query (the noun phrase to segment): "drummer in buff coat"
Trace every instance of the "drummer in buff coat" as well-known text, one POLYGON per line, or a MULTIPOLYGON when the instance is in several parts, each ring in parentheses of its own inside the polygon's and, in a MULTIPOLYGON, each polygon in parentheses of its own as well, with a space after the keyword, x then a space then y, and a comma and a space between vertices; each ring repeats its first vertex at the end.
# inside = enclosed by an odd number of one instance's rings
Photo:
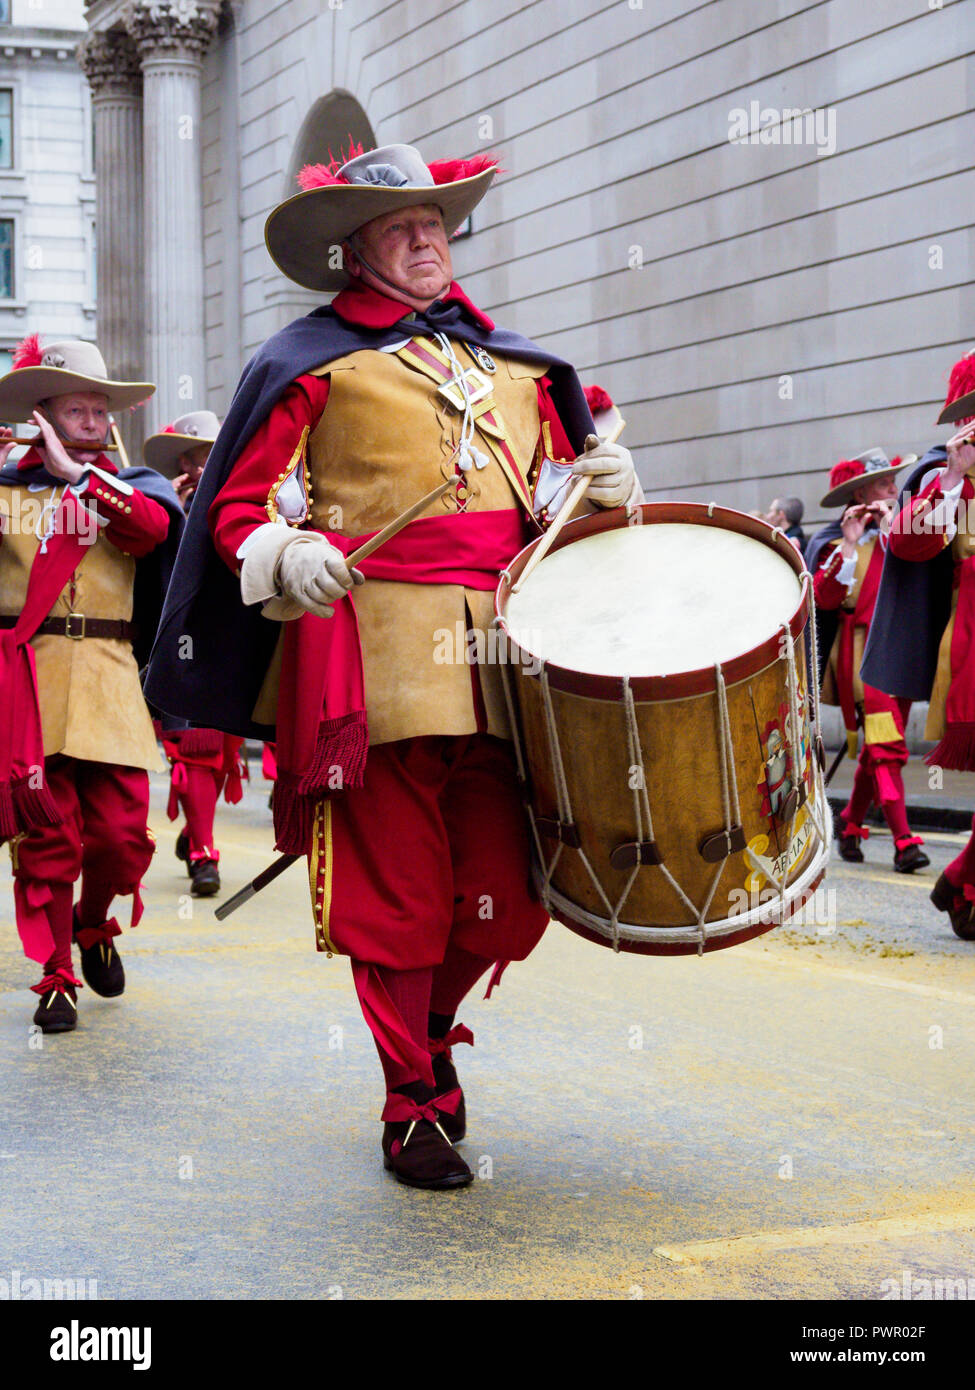
MULTIPOLYGON (((898 695, 929 702, 925 738, 938 744, 925 760, 934 767, 975 772, 975 442, 975 351, 961 358, 951 370, 946 401, 936 423, 956 426, 947 443, 931 447, 906 481, 892 528, 871 638, 864 656, 864 667, 874 685, 898 695)), ((937 909, 947 914, 957 936, 975 941, 975 818, 971 837, 963 850, 941 874, 930 896, 937 909)))
MULTIPOLYGON (((174 822, 182 812, 184 823, 175 844, 176 857, 186 864, 193 897, 213 896, 220 891, 219 850, 215 844, 214 825, 216 806, 222 790, 226 803, 237 804, 242 798, 240 749, 244 740, 214 729, 161 727, 160 731, 171 768, 171 783, 167 815, 174 822)), ((184 513, 189 511, 212 446, 219 431, 219 420, 213 412, 204 410, 186 414, 146 440, 143 453, 147 465, 170 479, 184 513)))
POLYGON ((863 682, 860 667, 877 597, 897 489, 896 474, 916 458, 889 460, 881 449, 873 448, 853 459, 839 462, 830 473, 830 488, 820 505, 844 507, 840 518, 817 533, 807 546, 806 563, 814 578, 815 601, 822 617, 835 614, 836 630, 825 667, 822 696, 825 703, 838 704, 842 710, 850 757, 856 757, 859 726, 863 726, 864 738, 849 801, 837 818, 836 831, 841 857, 848 862, 864 862, 860 842, 870 834, 863 823, 873 800, 880 804, 894 840, 894 869, 909 874, 930 864, 919 837, 908 826, 901 769, 909 757, 904 735, 911 701, 898 700, 863 682))
POLYGON ((0 430, 0 507, 4 512, 0 562, 0 835, 11 843, 17 925, 28 957, 44 965, 34 1022, 46 1033, 75 1029, 79 982, 72 971, 72 938, 80 947, 82 976, 94 993, 110 997, 123 993, 126 975, 114 940, 122 930, 110 913, 116 895, 132 896, 131 926, 141 917, 140 883, 155 849, 148 827, 149 771, 160 767, 152 723, 142 695, 133 641, 152 642, 183 519, 165 481, 145 468, 118 468, 117 456, 102 452, 113 424, 109 412, 133 407, 153 393, 152 384, 111 381, 96 345, 82 342, 41 343, 33 334, 15 352, 14 369, 0 381, 0 418, 28 422, 41 432, 18 463, 9 462, 11 430, 0 430), (74 905, 74 884, 81 879, 80 900, 74 905))
POLYGON ((473 1174, 451 1145, 464 1135, 465 1107, 450 1049, 473 1036, 455 1017, 462 1000, 484 974, 533 951, 547 920, 531 884, 528 828, 516 778, 501 679, 489 642, 497 575, 557 508, 574 474, 592 477, 586 511, 643 499, 627 450, 597 441, 579 381, 568 364, 516 334, 499 330, 453 280, 448 239, 487 192, 497 169, 493 158, 427 163, 412 146, 392 145, 301 172, 302 191, 270 214, 266 236, 271 255, 287 276, 310 289, 341 291, 333 303, 277 334, 249 364, 205 472, 153 657, 148 687, 152 700, 178 715, 276 741, 279 770, 273 799, 278 849, 307 852, 318 949, 348 954, 365 1018, 374 1034, 386 1083, 382 1145, 385 1166, 407 1185, 444 1190, 468 1184, 473 1174), (446 479, 450 489, 426 514, 350 573, 343 556, 446 479), (204 664, 178 660, 179 634, 196 632, 204 664), (213 538, 202 534, 204 504, 213 538))

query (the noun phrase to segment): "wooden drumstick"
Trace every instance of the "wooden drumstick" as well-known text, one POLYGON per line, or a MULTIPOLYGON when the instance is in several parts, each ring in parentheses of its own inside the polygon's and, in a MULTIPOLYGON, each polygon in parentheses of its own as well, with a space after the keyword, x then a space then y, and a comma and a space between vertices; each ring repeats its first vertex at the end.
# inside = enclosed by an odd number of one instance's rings
POLYGON ((345 558, 346 567, 350 569, 370 555, 422 513, 460 480, 456 477, 451 477, 435 488, 345 558))
MULTIPOLYGON (((566 498, 549 528, 533 553, 518 579, 510 588, 510 593, 517 593, 547 554, 555 540, 588 489, 594 475, 586 475, 577 479, 576 483, 566 498)), ((625 426, 625 422, 621 417, 608 436, 600 442, 615 443, 625 426)))

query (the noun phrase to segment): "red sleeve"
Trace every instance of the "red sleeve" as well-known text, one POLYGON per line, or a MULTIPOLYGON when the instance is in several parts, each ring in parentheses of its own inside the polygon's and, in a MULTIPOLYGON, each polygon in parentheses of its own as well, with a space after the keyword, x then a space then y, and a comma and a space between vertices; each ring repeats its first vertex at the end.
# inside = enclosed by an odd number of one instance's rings
POLYGON ((137 489, 125 493, 106 480, 107 476, 90 473, 85 490, 78 495, 82 503, 93 504, 100 519, 107 521, 103 531, 107 539, 121 551, 137 558, 147 555, 165 540, 169 527, 169 514, 164 507, 137 489))
POLYGON ((545 455, 558 462, 574 460, 576 456, 551 397, 551 380, 545 376, 537 380, 539 419, 540 417, 540 443, 545 455))
POLYGON ((814 593, 817 606, 826 610, 834 610, 839 608, 847 597, 848 590, 846 585, 839 582, 835 577, 842 565, 844 559, 838 541, 825 547, 813 578, 814 593))
POLYGON ((210 505, 208 522, 215 545, 222 559, 235 573, 239 571, 238 550, 242 543, 257 527, 275 519, 274 498, 278 488, 290 469, 303 459, 307 436, 318 424, 328 399, 330 379, 306 374, 292 382, 239 455, 226 481, 210 505))
MULTIPOLYGON (((941 474, 935 478, 894 517, 888 542, 891 550, 900 559, 922 562, 936 558, 950 542, 942 524, 924 524, 932 510, 944 497, 941 488, 941 474)), ((975 490, 967 478, 963 482, 961 497, 968 504, 975 496, 975 490)))

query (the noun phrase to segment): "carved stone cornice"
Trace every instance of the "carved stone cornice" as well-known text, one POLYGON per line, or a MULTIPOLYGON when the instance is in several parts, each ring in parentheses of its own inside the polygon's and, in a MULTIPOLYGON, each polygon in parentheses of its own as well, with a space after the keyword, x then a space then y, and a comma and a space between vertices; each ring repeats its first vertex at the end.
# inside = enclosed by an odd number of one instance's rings
POLYGON ((132 0, 123 11, 124 23, 136 46, 142 63, 156 59, 176 58, 202 61, 218 28, 221 0, 173 0, 159 4, 152 0, 132 0))
POLYGON ((90 85, 94 97, 107 96, 141 96, 142 76, 139 54, 131 37, 123 30, 91 32, 76 46, 76 58, 90 85))

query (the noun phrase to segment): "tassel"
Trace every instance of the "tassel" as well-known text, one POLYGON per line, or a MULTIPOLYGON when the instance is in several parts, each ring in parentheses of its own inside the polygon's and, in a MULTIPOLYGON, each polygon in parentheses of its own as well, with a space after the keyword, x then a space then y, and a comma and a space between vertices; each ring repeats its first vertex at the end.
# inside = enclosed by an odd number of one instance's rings
POLYGON ((971 722, 949 724, 945 735, 934 750, 925 757, 925 763, 930 766, 939 766, 947 770, 966 771, 975 771, 975 723, 971 722))
POLYGON ((272 812, 275 835, 275 848, 281 853, 307 854, 311 846, 316 807, 320 801, 335 791, 362 786, 368 749, 368 729, 365 710, 321 722, 314 755, 307 770, 299 777, 279 769, 272 802, 272 812))

